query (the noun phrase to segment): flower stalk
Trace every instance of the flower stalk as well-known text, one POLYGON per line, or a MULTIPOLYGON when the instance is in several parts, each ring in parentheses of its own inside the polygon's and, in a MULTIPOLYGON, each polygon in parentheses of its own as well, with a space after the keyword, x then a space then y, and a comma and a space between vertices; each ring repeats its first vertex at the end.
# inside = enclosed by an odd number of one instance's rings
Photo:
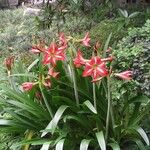
POLYGON ((76 102, 77 107, 79 107, 79 99, 77 86, 75 74, 74 67, 72 67, 72 69, 73 81, 74 91, 76 102))
POLYGON ((97 112, 97 108, 96 95, 96 86, 94 82, 93 85, 93 95, 94 107, 96 110, 97 112))
MULTIPOLYGON (((72 79, 73 81, 74 91, 76 102, 77 107, 79 107, 79 100, 78 91, 76 77, 75 72, 75 68, 73 62, 73 60, 71 59, 70 63, 71 67, 72 79)), ((73 51, 74 50, 70 50, 70 54, 71 58, 74 58, 73 57, 73 51)), ((73 47, 71 44, 71 48, 73 49, 73 47)))
POLYGON ((108 88, 107 97, 108 101, 107 110, 106 125, 106 130, 105 137, 106 141, 107 141, 109 129, 110 113, 111 105, 111 97, 110 93, 111 95, 110 90, 110 78, 108 75, 107 80, 107 84, 108 88))
POLYGON ((46 106, 48 110, 51 117, 52 119, 53 117, 53 113, 51 108, 50 105, 49 105, 47 100, 43 92, 43 90, 41 84, 39 84, 39 86, 43 99, 46 106))

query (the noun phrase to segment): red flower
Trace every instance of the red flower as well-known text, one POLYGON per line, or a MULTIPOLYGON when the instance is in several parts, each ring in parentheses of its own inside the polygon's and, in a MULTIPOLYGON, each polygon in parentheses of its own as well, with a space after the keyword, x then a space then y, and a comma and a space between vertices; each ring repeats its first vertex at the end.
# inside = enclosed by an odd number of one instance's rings
POLYGON ((67 39, 65 37, 64 33, 60 33, 59 38, 59 45, 62 45, 60 46, 64 45, 63 46, 66 45, 67 45, 67 39))
POLYGON ((89 32, 88 31, 85 35, 85 36, 82 40, 81 38, 81 43, 85 46, 89 47, 90 46, 89 42, 90 42, 89 32))
POLYGON ((43 85, 46 87, 51 87, 51 82, 50 78, 46 78, 43 82, 43 85))
POLYGON ((52 43, 49 48, 45 51, 44 59, 43 63, 46 64, 47 64, 51 63, 53 66, 57 64, 55 63, 59 60, 64 60, 65 58, 64 52, 61 48, 60 50, 55 43, 52 43))
POLYGON ((86 63, 84 72, 83 73, 83 77, 90 76, 92 76, 93 79, 97 79, 97 78, 106 76, 108 75, 108 71, 107 71, 105 62, 102 62, 100 57, 97 56, 92 58, 91 59, 90 61, 86 63))
POLYGON ((101 46, 99 42, 100 41, 97 41, 94 46, 94 49, 97 54, 98 49, 101 47, 101 46))
POLYGON ((112 48, 110 47, 105 51, 109 53, 112 51, 112 48))
POLYGON ((77 68, 82 67, 80 66, 85 65, 88 60, 84 59, 80 50, 78 49, 77 55, 75 59, 73 60, 74 64, 77 68))
POLYGON ((46 50, 45 45, 45 43, 41 41, 38 45, 33 45, 30 51, 36 54, 38 53, 43 52, 46 50))
POLYGON ((41 52, 37 46, 32 46, 31 50, 29 51, 36 54, 37 54, 41 52))
POLYGON ((96 82, 100 81, 103 77, 98 77, 100 78, 93 79, 92 82, 96 82))
POLYGON ((33 82, 26 82, 22 84, 22 87, 24 91, 29 91, 33 88, 34 84, 33 82))
POLYGON ((55 72, 54 69, 54 67, 53 67, 49 69, 48 74, 54 78, 58 78, 57 77, 59 73, 60 72, 55 72))
POLYGON ((8 71, 10 71, 12 68, 12 66, 14 62, 14 56, 12 56, 7 58, 6 58, 4 62, 4 64, 5 64, 8 71))
POLYGON ((110 57, 101 59, 103 62, 112 61, 114 60, 114 57, 111 55, 110 57))
POLYGON ((122 79, 127 80, 131 80, 132 79, 133 71, 123 71, 125 72, 117 73, 114 75, 122 79))
POLYGON ((41 92, 37 91, 35 94, 35 97, 39 100, 41 101, 42 100, 42 96, 41 92))

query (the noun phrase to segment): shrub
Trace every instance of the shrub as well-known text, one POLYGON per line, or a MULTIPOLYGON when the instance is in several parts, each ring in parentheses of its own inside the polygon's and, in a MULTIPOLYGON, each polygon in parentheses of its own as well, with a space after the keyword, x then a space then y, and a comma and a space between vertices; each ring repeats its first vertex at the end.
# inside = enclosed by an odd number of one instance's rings
POLYGON ((132 68, 134 72, 135 76, 134 75, 135 80, 139 83, 140 89, 147 95, 149 95, 149 92, 150 86, 148 81, 150 77, 149 74, 150 74, 149 70, 150 64, 149 59, 150 61, 149 55, 150 57, 150 52, 149 48, 150 42, 150 36, 149 38, 150 32, 150 20, 147 20, 146 24, 141 28, 135 28, 129 29, 128 36, 127 36, 121 40, 118 44, 118 46, 114 52, 118 59, 116 66, 116 68, 120 69, 125 68, 132 68))

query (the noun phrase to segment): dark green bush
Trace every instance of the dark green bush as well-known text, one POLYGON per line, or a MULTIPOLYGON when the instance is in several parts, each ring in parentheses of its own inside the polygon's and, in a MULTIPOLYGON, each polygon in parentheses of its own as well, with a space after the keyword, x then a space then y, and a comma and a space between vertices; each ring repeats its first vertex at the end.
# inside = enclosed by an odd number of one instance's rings
POLYGON ((128 36, 127 36, 121 40, 118 44, 118 46, 114 53, 118 60, 116 64, 116 68, 120 70, 122 70, 122 68, 132 68, 132 69, 134 72, 134 77, 135 79, 138 83, 140 88, 139 90, 149 96, 150 84, 149 85, 150 75, 150 70, 149 72, 150 64, 150 20, 147 20, 146 24, 141 28, 135 28, 129 29, 128 34, 128 36))

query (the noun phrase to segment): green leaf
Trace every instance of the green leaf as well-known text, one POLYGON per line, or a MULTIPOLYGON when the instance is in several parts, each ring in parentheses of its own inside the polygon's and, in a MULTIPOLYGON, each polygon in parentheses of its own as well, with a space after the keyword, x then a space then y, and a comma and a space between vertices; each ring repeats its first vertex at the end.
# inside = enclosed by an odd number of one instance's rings
POLYGON ((74 0, 72 1, 76 4, 78 4, 78 0, 74 0))
POLYGON ((25 74, 18 73, 20 74, 14 74, 9 76, 12 77, 29 77, 33 78, 38 79, 35 75, 31 74, 28 73, 28 74, 23 73, 25 74))
POLYGON ((118 144, 116 143, 109 143, 108 145, 114 150, 120 150, 120 148, 118 144))
POLYGON ((136 143, 140 150, 146 150, 145 146, 144 145, 140 140, 134 139, 132 140, 136 143))
POLYGON ((65 139, 61 139, 56 145, 56 146, 55 150, 63 150, 63 146, 65 141, 65 139))
POLYGON ((47 143, 43 144, 43 145, 40 150, 49 150, 49 148, 50 144, 47 143))
MULTIPOLYGON (((46 128, 46 130, 51 130, 52 135, 53 134, 55 130, 60 119, 64 112, 69 106, 63 105, 62 106, 61 105, 55 114, 54 117, 50 122, 46 128)), ((43 132, 41 136, 41 137, 45 136, 48 132, 43 132)))
POLYGON ((20 142, 13 144, 14 147, 21 146, 26 144, 37 145, 50 144, 54 142, 55 141, 50 141, 47 139, 41 139, 43 140, 39 139, 33 139, 29 140, 23 140, 20 142))
POLYGON ((93 113, 97 114, 97 112, 93 105, 92 104, 89 100, 85 101, 84 103, 93 113))
POLYGON ((103 57, 106 57, 106 51, 109 45, 110 39, 111 41, 112 33, 110 33, 105 43, 103 50, 103 57))
POLYGON ((124 11, 124 17, 127 18, 128 17, 128 13, 125 9, 124 11))
POLYGON ((101 132, 97 132, 96 135, 99 145, 101 149, 102 150, 106 150, 106 145, 104 137, 102 130, 101 132))
POLYGON ((133 18, 137 16, 140 12, 135 12, 131 14, 130 13, 129 18, 133 18))
POLYGON ((0 119, 0 126, 3 125, 7 125, 5 126, 10 125, 11 125, 11 120, 0 119))
POLYGON ((91 140, 83 139, 81 142, 80 146, 80 150, 88 150, 88 147, 91 140))
POLYGON ((139 127, 136 129, 137 131, 141 136, 145 142, 148 146, 150 145, 148 137, 144 130, 140 127, 139 127))
POLYGON ((32 62, 28 68, 27 67, 28 73, 39 61, 38 57, 36 60, 32 62))
MULTIPOLYGON (((130 105, 132 103, 138 103, 139 102, 143 104, 148 104, 150 101, 150 100, 147 96, 143 95, 138 95, 129 100, 130 105)), ((128 106, 127 105, 127 107, 128 107, 128 106)))

